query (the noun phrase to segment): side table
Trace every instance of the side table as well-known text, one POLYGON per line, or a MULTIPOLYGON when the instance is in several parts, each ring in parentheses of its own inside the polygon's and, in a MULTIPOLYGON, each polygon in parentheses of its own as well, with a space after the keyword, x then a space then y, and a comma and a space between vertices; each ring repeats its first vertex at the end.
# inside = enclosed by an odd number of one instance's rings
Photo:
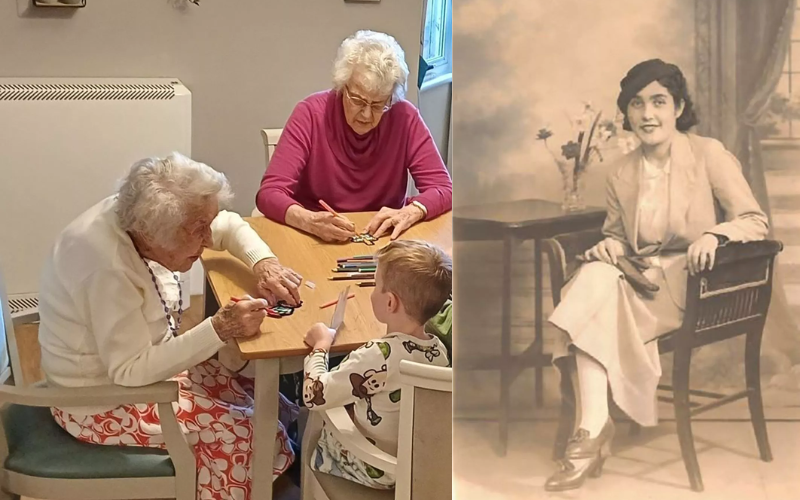
POLYGON ((503 274, 501 344, 501 358, 486 357, 459 369, 500 369, 500 414, 499 423, 500 455, 505 456, 507 449, 510 403, 509 392, 511 384, 525 368, 535 367, 535 402, 538 408, 543 405, 543 369, 552 363, 551 355, 543 353, 543 297, 542 240, 556 235, 602 227, 606 214, 605 208, 589 207, 581 211, 565 212, 559 203, 536 199, 530 199, 456 208, 453 213, 453 241, 503 241, 503 274), (535 318, 534 324, 535 332, 534 341, 522 354, 511 356, 511 287, 512 249, 515 243, 534 239, 534 268, 535 290, 534 300, 535 318))

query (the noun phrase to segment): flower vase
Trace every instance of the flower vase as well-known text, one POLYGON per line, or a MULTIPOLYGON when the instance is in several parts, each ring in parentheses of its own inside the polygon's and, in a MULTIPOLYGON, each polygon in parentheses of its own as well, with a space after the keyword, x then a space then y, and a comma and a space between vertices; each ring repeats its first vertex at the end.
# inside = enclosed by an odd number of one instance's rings
POLYGON ((584 185, 583 172, 575 173, 573 169, 566 169, 562 171, 563 189, 563 196, 562 209, 566 212, 572 212, 585 210, 586 206, 584 199, 584 185))

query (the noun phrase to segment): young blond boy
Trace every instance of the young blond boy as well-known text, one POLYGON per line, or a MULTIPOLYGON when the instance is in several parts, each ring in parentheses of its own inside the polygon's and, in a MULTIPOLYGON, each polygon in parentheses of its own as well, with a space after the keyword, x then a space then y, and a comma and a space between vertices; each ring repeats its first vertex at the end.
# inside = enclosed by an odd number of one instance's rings
MULTIPOLYGON (((313 326, 306 335, 306 342, 314 348, 305 361, 303 395, 304 403, 311 411, 343 406, 354 403, 354 421, 364 436, 385 452, 395 455, 397 451, 400 399, 399 365, 401 360, 446 367, 448 363, 447 351, 439 339, 425 331, 424 325, 438 313, 450 295, 452 287, 452 259, 440 249, 423 241, 399 240, 391 243, 377 252, 376 286, 371 296, 373 312, 378 321, 387 325, 387 334, 350 353, 340 365, 328 371, 328 353, 335 337, 335 331, 320 323, 313 326)), ((394 488, 395 477, 365 463, 348 453, 325 428, 310 460, 314 469, 379 489, 394 488)))

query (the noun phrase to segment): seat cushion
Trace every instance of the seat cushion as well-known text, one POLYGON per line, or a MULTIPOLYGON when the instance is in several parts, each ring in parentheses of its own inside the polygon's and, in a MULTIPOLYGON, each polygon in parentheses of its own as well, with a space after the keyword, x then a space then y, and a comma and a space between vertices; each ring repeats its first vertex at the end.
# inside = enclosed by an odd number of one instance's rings
POLYGON ((381 490, 373 489, 363 485, 328 474, 316 471, 312 471, 316 480, 330 500, 393 500, 395 497, 395 490, 381 490))
POLYGON ((62 429, 55 421, 48 408, 9 405, 2 414, 9 448, 9 455, 5 463, 5 469, 27 475, 52 478, 84 479, 146 477, 163 477, 174 476, 175 470, 166 450, 125 446, 98 445, 81 442, 62 429))

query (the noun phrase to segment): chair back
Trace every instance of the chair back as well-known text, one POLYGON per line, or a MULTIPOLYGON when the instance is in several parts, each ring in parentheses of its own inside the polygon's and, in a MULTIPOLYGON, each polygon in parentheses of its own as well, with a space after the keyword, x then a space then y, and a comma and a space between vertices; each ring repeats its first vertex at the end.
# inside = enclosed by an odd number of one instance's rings
POLYGON ((580 266, 577 256, 582 254, 603 239, 602 228, 596 228, 559 235, 542 241, 543 248, 548 258, 554 307, 560 303, 562 288, 580 266))
POLYGON ((266 166, 268 166, 282 133, 283 129, 262 129, 261 133, 265 147, 266 159, 266 166))
POLYGON ((751 330, 748 326, 763 328, 771 299, 775 256, 783 249, 779 241, 765 240, 753 242, 728 244, 718 249, 713 271, 707 271, 688 277, 686 309, 682 331, 688 332, 687 342, 697 346, 729 338, 751 330))
MULTIPOLYGON (((261 133, 265 148, 265 156, 266 160, 265 167, 268 167, 270 161, 274 153, 276 147, 281 136, 283 129, 262 129, 261 133)), ((255 207, 251 213, 251 217, 261 217, 264 215, 255 207)))
POLYGON ((452 369, 420 364, 403 360, 400 365, 402 395, 398 442, 396 500, 452 498, 452 369))

